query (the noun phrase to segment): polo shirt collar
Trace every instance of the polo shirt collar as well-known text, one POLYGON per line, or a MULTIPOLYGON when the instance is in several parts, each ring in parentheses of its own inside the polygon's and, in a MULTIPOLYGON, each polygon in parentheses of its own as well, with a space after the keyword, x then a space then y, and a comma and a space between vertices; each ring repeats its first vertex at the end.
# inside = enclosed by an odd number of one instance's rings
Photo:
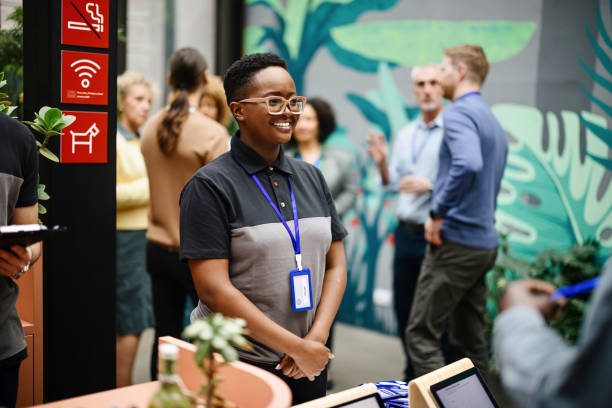
POLYGON ((275 161, 270 165, 255 151, 240 139, 240 131, 237 131, 231 139, 231 148, 230 153, 239 165, 250 175, 257 173, 264 170, 269 167, 275 168, 289 175, 293 174, 284 152, 284 146, 281 145, 279 155, 275 161))
POLYGON ((126 140, 134 139, 138 139, 140 136, 138 132, 134 133, 127 129, 118 121, 117 122, 117 129, 121 135, 123 135, 126 140))

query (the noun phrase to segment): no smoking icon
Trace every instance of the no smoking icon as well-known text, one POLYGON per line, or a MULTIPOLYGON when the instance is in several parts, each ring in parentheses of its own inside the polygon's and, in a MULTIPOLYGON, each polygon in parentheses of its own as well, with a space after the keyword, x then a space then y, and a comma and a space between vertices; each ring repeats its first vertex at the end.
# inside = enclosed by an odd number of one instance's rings
POLYGON ((109 0, 62 0, 62 44, 102 48, 108 48, 109 44, 109 0))

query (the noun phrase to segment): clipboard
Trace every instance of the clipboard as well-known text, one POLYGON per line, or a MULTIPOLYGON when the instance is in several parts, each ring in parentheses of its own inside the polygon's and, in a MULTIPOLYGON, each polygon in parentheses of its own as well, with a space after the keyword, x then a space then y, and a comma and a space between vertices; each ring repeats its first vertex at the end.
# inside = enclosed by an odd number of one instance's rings
POLYGON ((34 224, 22 224, 18 225, 0 226, 0 249, 8 249, 13 245, 17 245, 25 247, 45 239, 56 233, 66 231, 66 227, 54 226, 50 228, 44 225, 34 224))

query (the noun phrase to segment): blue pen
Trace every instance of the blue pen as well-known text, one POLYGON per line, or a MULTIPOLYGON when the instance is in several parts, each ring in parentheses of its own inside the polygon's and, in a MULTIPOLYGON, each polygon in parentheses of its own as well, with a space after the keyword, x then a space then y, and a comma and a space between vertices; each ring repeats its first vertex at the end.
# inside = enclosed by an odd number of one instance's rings
POLYGON ((554 301, 555 300, 561 297, 570 297, 594 289, 598 285, 600 277, 589 279, 575 284, 566 286, 558 289, 552 294, 550 299, 554 301))

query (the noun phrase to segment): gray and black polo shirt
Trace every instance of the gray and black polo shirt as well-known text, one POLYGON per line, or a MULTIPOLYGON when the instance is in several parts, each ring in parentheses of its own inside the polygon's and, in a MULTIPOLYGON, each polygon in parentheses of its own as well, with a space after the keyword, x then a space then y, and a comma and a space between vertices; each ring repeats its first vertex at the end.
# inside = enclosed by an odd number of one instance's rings
MULTIPOLYGON (((232 284, 272 320, 300 337, 304 337, 312 326, 321 294, 326 264, 326 256, 332 241, 343 239, 347 233, 338 216, 328 188, 320 171, 310 164, 285 156, 283 148, 276 161, 270 165, 258 154, 241 140, 239 132, 232 137, 231 150, 197 171, 183 189, 180 202, 180 255, 182 260, 197 259, 229 259, 229 274, 232 284), (252 177, 254 173, 257 177, 295 234, 288 177, 290 177, 297 206, 303 266, 311 270, 312 290, 314 308, 308 311, 294 312, 291 304, 290 271, 296 268, 295 254, 290 236, 252 177)), ((255 348, 252 352, 239 351, 242 358, 258 362, 277 363, 284 354, 250 338, 255 348)), ((212 311, 200 301, 192 313, 192 320, 208 315, 212 311)))
MULTIPOLYGON (((28 128, 14 119, 0 112, 0 225, 11 224, 15 207, 27 207, 36 204, 38 198, 37 193, 38 157, 35 140, 28 128)), ((11 278, 0 275, 0 369, 4 365, 14 364, 14 360, 24 358, 26 345, 22 327, 15 305, 19 292, 19 288, 11 278)))

